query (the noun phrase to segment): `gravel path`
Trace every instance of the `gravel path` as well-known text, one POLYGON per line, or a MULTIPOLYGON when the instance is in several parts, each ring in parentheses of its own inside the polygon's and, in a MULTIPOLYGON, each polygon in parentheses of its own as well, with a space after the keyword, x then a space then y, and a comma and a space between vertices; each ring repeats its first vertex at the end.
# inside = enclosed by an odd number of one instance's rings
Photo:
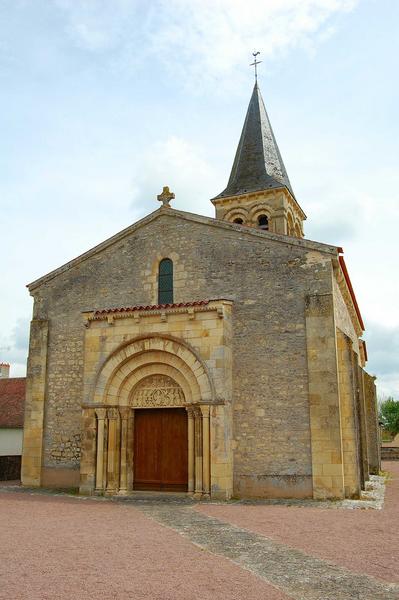
POLYGON ((340 509, 332 510, 313 506, 208 504, 198 505, 169 496, 167 501, 155 498, 148 502, 143 498, 124 502, 76 498, 67 496, 0 488, 0 600, 62 600, 66 599, 147 600, 211 599, 252 600, 398 600, 399 596, 397 557, 399 548, 397 528, 399 513, 399 462, 384 465, 393 475, 388 483, 385 506, 382 510, 340 509))
POLYGON ((399 461, 383 464, 384 470, 391 472, 391 478, 387 484, 384 508, 382 510, 340 509, 334 510, 309 507, 262 505, 200 505, 197 509, 202 513, 260 534, 303 551, 312 556, 324 559, 359 573, 365 573, 385 581, 399 583, 399 537, 398 533, 399 513, 399 461))
POLYGON ((159 522, 177 531, 193 542, 217 555, 230 558, 231 560, 277 586, 295 600, 392 600, 399 600, 399 585, 385 583, 362 574, 355 574, 343 568, 313 557, 286 545, 278 543, 264 536, 202 514, 189 507, 181 506, 172 511, 169 505, 149 504, 139 508, 159 522))
POLYGON ((254 599, 287 600, 287 596, 250 572, 219 556, 215 556, 194 545, 175 532, 159 525, 131 505, 63 497, 8 492, 0 494, 0 599, 5 600, 177 600, 182 599, 221 600, 227 598, 234 600, 254 599))

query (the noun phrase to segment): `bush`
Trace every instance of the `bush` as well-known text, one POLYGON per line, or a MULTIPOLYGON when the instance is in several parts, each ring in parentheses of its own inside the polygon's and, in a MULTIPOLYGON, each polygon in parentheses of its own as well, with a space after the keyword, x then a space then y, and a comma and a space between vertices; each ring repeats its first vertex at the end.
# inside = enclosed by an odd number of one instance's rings
POLYGON ((399 401, 395 401, 392 397, 388 397, 388 398, 382 401, 379 406, 379 416, 380 420, 383 424, 384 429, 392 435, 396 435, 399 431, 399 401))

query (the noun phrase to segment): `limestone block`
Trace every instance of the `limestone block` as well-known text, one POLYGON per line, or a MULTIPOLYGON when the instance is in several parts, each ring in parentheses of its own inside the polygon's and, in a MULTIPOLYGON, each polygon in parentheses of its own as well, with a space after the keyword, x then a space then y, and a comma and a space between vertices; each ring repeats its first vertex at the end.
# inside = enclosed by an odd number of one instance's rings
POLYGON ((21 478, 24 485, 35 486, 40 486, 41 482, 42 451, 43 445, 43 423, 46 386, 48 340, 48 322, 44 320, 34 319, 31 323, 30 344, 28 361, 24 429, 24 440, 23 444, 21 478))

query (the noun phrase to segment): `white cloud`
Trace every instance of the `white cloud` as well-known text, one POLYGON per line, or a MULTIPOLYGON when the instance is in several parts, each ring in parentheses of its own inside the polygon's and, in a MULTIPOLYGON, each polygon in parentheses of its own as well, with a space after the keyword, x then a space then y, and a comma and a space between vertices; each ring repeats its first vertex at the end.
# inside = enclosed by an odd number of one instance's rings
POLYGON ((139 3, 131 0, 115 0, 108 2, 100 0, 55 0, 55 5, 65 14, 67 32, 76 45, 89 51, 100 52, 116 48, 127 40, 129 36, 128 31, 129 27, 133 26, 132 35, 137 28, 139 20, 136 16, 139 11, 139 3))
POLYGON ((90 52, 113 51, 108 64, 129 70, 143 61, 159 61, 174 78, 197 90, 212 80, 220 86, 232 88, 240 83, 240 75, 248 72, 247 60, 254 49, 261 50, 263 61, 269 61, 295 47, 301 47, 309 51, 329 37, 335 29, 331 22, 332 18, 340 13, 352 10, 359 0, 252 0, 157 0, 146 5, 138 0, 114 0, 111 4, 100 0, 85 1, 67 0, 57 0, 56 5, 62 12, 66 21, 66 30, 76 45, 90 52))
POLYGON ((11 366, 10 372, 10 376, 15 377, 20 376, 24 376, 26 372, 26 364, 28 352, 30 319, 26 317, 27 318, 18 318, 9 336, 0 336, 0 361, 8 362, 11 366))
MULTIPOLYGON (((184 130, 177 99, 175 126, 161 124, 162 116, 139 110, 137 120, 130 117, 141 103, 148 104, 133 87, 145 70, 154 78, 146 82, 154 103, 164 104, 158 79, 162 70, 176 86, 180 82, 191 90, 208 91, 210 84, 221 93, 242 93, 241 81, 247 90, 250 52, 261 49, 262 73, 270 72, 277 59, 299 49, 311 54, 340 28, 339 16, 356 7, 357 0, 154 0, 146 4, 140 0, 52 0, 42 12, 30 8, 39 21, 31 26, 28 2, 19 2, 14 23, 25 22, 26 30, 10 28, 10 16, 0 20, 0 27, 11 32, 0 40, 0 62, 13 66, 25 46, 30 50, 19 61, 34 72, 68 74, 68 65, 78 66, 93 85, 93 107, 87 100, 87 87, 82 87, 86 100, 74 105, 81 91, 74 77, 68 110, 62 105, 49 123, 44 122, 37 151, 22 155, 16 178, 9 169, 2 185, 2 199, 8 211, 3 211, 2 240, 5 249, 14 248, 6 272, 7 286, 0 298, 0 307, 4 315, 0 347, 11 347, 7 358, 21 374, 27 350, 13 328, 19 316, 28 315, 32 304, 23 284, 59 265, 159 206, 155 197, 166 184, 177 194, 172 206, 202 214, 214 214, 208 199, 221 191, 226 184, 242 121, 230 123, 238 129, 226 162, 226 144, 216 151, 184 130), (128 109, 102 92, 106 85, 127 94, 130 103, 128 109), (134 80, 127 91, 112 80, 115 69, 134 80), (47 149, 45 145, 48 130, 63 130, 47 149), (24 247, 15 242, 15 230, 29 249, 29 261, 24 247), (123 110, 129 117, 121 128, 123 110), (54 148, 64 148, 64 153, 54 152, 54 148), (67 118, 75 111, 80 117, 67 118), (85 110, 91 115, 80 119, 85 110)), ((282 149, 295 190, 309 217, 306 227, 306 237, 345 246, 345 255, 369 335, 370 371, 376 370, 379 388, 390 394, 398 383, 397 362, 391 360, 395 349, 381 353, 390 343, 390 328, 399 325, 396 302, 399 292, 397 272, 398 173, 388 165, 387 156, 377 156, 371 169, 362 162, 359 143, 350 132, 348 139, 331 123, 311 136, 300 128, 286 136, 289 143, 282 149)), ((46 111, 46 103, 36 108, 35 120, 46 111)), ((51 93, 59 83, 57 77, 51 80, 51 93)), ((35 84, 44 89, 44 81, 35 76, 35 84)), ((215 120, 203 123, 212 132, 215 120)), ((279 128, 290 127, 281 116, 279 128)), ((17 330, 27 332, 28 321, 17 330)), ((174 110, 171 102, 163 114, 174 110)), ((271 111, 272 122, 277 109, 278 104, 271 111)), ((284 139, 277 126, 277 139, 284 139)), ((223 128, 217 139, 225 139, 223 128)))
POLYGON ((192 210, 198 213, 212 213, 212 208, 208 200, 216 194, 220 183, 217 171, 206 158, 204 150, 199 146, 190 143, 186 140, 175 136, 171 136, 150 146, 141 157, 139 162, 136 166, 136 176, 134 184, 134 206, 144 205, 147 212, 158 208, 155 196, 161 192, 160 186, 168 185, 177 196, 172 205, 177 209, 192 210))
POLYGON ((391 326, 387 327, 375 322, 371 322, 366 337, 368 352, 370 359, 367 367, 369 372, 377 375, 377 385, 379 396, 390 395, 396 399, 399 399, 399 326, 395 327, 391 326))

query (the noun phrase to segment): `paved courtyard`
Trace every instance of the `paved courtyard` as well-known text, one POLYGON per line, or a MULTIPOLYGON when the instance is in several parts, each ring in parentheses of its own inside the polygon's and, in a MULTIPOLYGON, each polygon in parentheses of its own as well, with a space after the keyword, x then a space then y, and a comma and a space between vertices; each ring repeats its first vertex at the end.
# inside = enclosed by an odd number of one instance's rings
POLYGON ((399 513, 399 462, 383 465, 392 474, 387 486, 385 504, 382 510, 338 509, 302 506, 251 504, 209 504, 193 505, 176 502, 118 502, 14 491, 0 488, 0 598, 9 600, 104 599, 203 600, 236 599, 295 600, 346 600, 352 598, 364 600, 399 600, 399 542, 397 532, 399 513))

